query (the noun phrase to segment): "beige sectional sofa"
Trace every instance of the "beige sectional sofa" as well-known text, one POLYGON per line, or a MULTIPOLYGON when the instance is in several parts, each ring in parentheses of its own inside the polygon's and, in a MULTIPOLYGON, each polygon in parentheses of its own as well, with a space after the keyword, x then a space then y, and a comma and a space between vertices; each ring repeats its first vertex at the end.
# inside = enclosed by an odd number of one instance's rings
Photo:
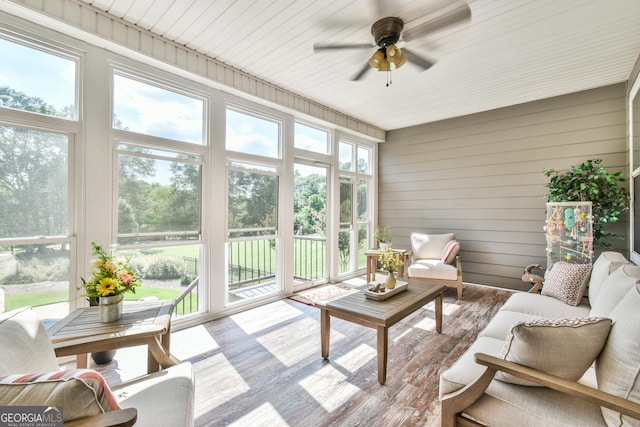
POLYGON ((543 288, 542 294, 516 293, 507 301, 467 351, 447 370, 440 375, 440 392, 443 427, 458 425, 517 426, 640 426, 640 382, 640 267, 632 265, 618 252, 603 252, 594 264, 590 276, 586 276, 587 290, 578 285, 579 291, 588 293, 588 302, 584 298, 575 306, 552 296, 543 288))
POLYGON ((100 374, 89 369, 60 369, 50 340, 42 324, 33 310, 27 307, 0 314, 0 406, 25 406, 62 407, 64 425, 82 426, 127 425, 146 426, 188 427, 194 424, 195 391, 192 365, 186 362, 155 373, 145 375, 111 390, 100 374))

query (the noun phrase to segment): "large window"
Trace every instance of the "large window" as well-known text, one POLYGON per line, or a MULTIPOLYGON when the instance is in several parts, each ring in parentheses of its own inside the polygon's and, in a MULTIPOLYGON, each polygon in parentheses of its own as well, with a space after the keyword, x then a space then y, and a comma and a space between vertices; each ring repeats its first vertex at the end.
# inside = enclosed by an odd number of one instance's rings
POLYGON ((280 182, 279 173, 279 158, 281 154, 281 125, 278 121, 229 108, 226 112, 227 126, 226 130, 227 166, 227 303, 233 303, 273 294, 282 290, 279 263, 279 208, 278 199, 280 182))
POLYGON ((77 70, 78 58, 43 44, 22 44, 0 37, 0 106, 0 293, 5 295, 0 300, 0 311, 26 306, 34 306, 43 321, 62 317, 67 313, 71 287, 77 283, 71 279, 71 264, 74 233, 70 194, 75 134, 68 129, 77 128, 77 123, 68 121, 77 118, 77 70), (16 110, 12 116, 19 118, 19 124, 2 118, 2 109, 16 110))
POLYGON ((130 299, 152 296, 162 299, 178 299, 187 293, 189 305, 179 304, 179 314, 189 314, 203 310, 205 305, 197 300, 202 290, 197 286, 202 270, 202 174, 205 150, 205 102, 201 97, 148 81, 140 76, 124 76, 115 72, 114 79, 113 119, 115 155, 114 173, 117 178, 117 188, 113 203, 116 208, 116 241, 119 245, 118 252, 128 257, 143 279, 143 286, 136 289, 136 294, 125 294, 130 299))
POLYGON ((366 266, 366 259, 365 252, 370 247, 372 228, 372 220, 370 215, 372 171, 371 163, 372 159, 372 148, 364 145, 346 141, 339 141, 339 161, 340 177, 339 181, 340 201, 340 225, 338 246, 339 254, 339 270, 340 274, 353 272, 366 266))

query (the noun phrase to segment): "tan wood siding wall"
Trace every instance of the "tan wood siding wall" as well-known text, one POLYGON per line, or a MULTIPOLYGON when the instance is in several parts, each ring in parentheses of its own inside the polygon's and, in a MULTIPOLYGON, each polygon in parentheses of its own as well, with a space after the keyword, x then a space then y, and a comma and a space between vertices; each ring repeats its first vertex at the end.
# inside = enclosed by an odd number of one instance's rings
MULTIPOLYGON (((547 177, 543 175, 543 168, 563 170, 588 159, 602 158, 604 166, 611 171, 627 171, 625 83, 438 122, 387 132, 387 141, 379 146, 379 180, 378 223, 392 226, 394 247, 410 248, 409 234, 414 231, 435 233, 454 232, 460 241, 463 264, 463 281, 519 289, 527 289, 520 278, 525 266, 532 263, 546 264, 544 227, 547 177)), ((623 235, 626 241, 614 241, 616 249, 626 251, 628 219, 626 215, 622 222, 615 225, 611 230, 623 235)))

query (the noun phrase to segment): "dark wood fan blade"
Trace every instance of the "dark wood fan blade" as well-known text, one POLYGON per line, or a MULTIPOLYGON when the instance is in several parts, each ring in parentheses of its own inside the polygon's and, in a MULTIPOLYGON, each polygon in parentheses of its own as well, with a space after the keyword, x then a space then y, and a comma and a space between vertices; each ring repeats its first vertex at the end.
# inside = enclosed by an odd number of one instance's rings
POLYGON ((361 79, 369 70, 371 68, 369 64, 367 63, 352 79, 353 81, 357 81, 361 79))
POLYGON ((413 63, 426 70, 431 67, 434 63, 410 51, 403 47, 402 52, 411 63, 413 63))
POLYGON ((370 44, 314 44, 314 52, 321 50, 336 50, 357 49, 371 49, 377 47, 373 44, 369 43, 370 44))
POLYGON ((464 21, 470 19, 471 15, 471 11, 469 7, 466 3, 461 3, 460 6, 453 9, 441 15, 436 16, 432 19, 427 19, 427 21, 412 28, 405 28, 402 34, 402 39, 406 41, 410 41, 424 36, 430 33, 464 21))

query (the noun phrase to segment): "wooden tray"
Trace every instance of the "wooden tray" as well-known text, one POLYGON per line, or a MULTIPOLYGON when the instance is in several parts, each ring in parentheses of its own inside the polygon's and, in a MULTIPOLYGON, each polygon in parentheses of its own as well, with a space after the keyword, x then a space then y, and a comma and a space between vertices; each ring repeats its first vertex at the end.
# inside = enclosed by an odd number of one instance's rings
POLYGON ((387 290, 383 293, 372 292, 368 289, 374 288, 373 284, 364 291, 365 297, 376 300, 384 300, 400 292, 404 291, 408 288, 408 284, 409 283, 397 280, 395 288, 391 290, 387 290))

